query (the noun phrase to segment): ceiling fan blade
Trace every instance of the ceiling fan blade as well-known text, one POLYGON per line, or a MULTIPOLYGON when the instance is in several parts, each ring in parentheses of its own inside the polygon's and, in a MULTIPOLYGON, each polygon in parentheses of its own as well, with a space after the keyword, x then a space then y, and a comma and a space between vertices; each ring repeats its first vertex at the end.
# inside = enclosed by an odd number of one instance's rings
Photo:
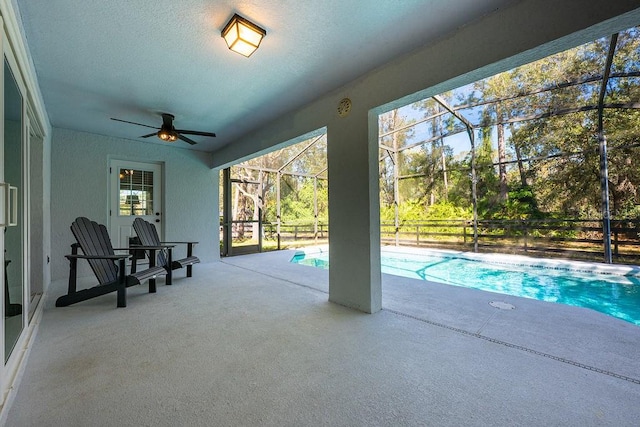
POLYGON ((196 145, 197 143, 189 138, 180 134, 178 134, 178 138, 192 145, 196 145))
POLYGON ((152 136, 157 136, 157 132, 152 132, 154 133, 149 133, 151 134, 141 136, 140 138, 148 138, 152 136))
POLYGON ((206 132, 197 131, 189 130, 180 130, 176 129, 176 132, 189 135, 195 135, 212 137, 216 137, 216 133, 206 132))
POLYGON ((111 120, 118 121, 135 125, 142 126, 150 128, 157 129, 159 128, 155 127, 139 123, 133 122, 115 118, 111 118, 111 120))

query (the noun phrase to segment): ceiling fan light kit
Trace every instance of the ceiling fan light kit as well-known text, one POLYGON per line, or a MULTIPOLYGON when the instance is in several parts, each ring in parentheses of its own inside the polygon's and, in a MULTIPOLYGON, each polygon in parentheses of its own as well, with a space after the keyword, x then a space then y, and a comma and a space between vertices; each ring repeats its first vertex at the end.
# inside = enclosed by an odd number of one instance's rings
POLYGON ((226 24, 221 33, 229 49, 248 58, 259 46, 263 38, 266 34, 266 30, 235 13, 227 24, 226 24))
POLYGON ((192 145, 196 145, 197 143, 184 135, 194 135, 212 137, 216 137, 215 133, 191 130, 176 129, 173 124, 174 115, 167 113, 163 113, 162 116, 163 122, 160 128, 155 127, 144 124, 124 120, 115 118, 111 118, 111 120, 127 123, 150 128, 157 129, 159 130, 146 135, 141 136, 141 138, 148 138, 152 136, 156 136, 160 139, 166 142, 174 142, 179 139, 192 145))
POLYGON ((177 134, 174 132, 169 131, 165 130, 161 130, 157 132, 157 136, 162 140, 168 142, 173 142, 177 140, 178 138, 177 134))
POLYGON ((172 115, 167 113, 162 113, 163 123, 160 129, 157 133, 157 136, 162 140, 168 142, 172 142, 176 141, 179 137, 173 125, 173 120, 176 118, 172 115))

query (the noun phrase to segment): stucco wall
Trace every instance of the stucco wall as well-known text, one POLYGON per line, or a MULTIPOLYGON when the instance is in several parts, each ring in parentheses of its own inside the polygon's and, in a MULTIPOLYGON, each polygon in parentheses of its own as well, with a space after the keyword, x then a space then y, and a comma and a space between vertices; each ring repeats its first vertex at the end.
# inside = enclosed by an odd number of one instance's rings
MULTIPOLYGON (((54 128, 52 140, 51 207, 51 270, 52 280, 68 278, 68 263, 64 257, 70 250, 70 245, 74 240, 69 228, 75 217, 84 216, 108 226, 109 214, 109 159, 115 159, 148 162, 162 162, 164 166, 164 238, 169 241, 195 240, 201 242, 196 248, 196 255, 204 262, 219 260, 218 221, 218 174, 210 168, 211 154, 190 150, 182 149, 174 145, 163 145, 133 141, 74 131, 54 128)), ((91 275, 90 271, 84 266, 79 275, 91 275)))

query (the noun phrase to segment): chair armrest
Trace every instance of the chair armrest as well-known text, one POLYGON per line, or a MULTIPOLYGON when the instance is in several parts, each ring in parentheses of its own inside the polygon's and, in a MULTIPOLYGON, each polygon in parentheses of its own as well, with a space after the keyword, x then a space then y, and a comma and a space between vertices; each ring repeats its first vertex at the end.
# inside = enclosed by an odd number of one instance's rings
POLYGON ((150 246, 136 245, 132 245, 128 248, 123 248, 113 249, 116 250, 129 250, 133 249, 138 250, 160 250, 170 248, 172 248, 176 245, 168 245, 150 246))
POLYGON ((200 242, 194 241, 185 241, 181 242, 159 242, 162 244, 197 244, 200 242))
POLYGON ((124 259, 128 257, 130 255, 116 255, 118 254, 110 255, 88 255, 74 254, 64 255, 68 259, 111 259, 115 260, 124 259))

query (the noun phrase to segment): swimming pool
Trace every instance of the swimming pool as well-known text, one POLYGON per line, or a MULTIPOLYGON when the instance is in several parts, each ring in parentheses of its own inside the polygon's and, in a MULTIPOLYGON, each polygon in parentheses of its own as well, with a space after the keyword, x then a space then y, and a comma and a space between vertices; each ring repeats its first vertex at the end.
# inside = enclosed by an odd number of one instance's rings
MULTIPOLYGON (((404 248, 383 248, 381 261, 383 273, 506 294, 588 308, 622 319, 640 326, 640 271, 639 267, 617 266, 560 260, 535 259, 521 256, 486 254, 404 248)), ((324 248, 298 251, 291 262, 329 269, 328 251, 324 248)))

